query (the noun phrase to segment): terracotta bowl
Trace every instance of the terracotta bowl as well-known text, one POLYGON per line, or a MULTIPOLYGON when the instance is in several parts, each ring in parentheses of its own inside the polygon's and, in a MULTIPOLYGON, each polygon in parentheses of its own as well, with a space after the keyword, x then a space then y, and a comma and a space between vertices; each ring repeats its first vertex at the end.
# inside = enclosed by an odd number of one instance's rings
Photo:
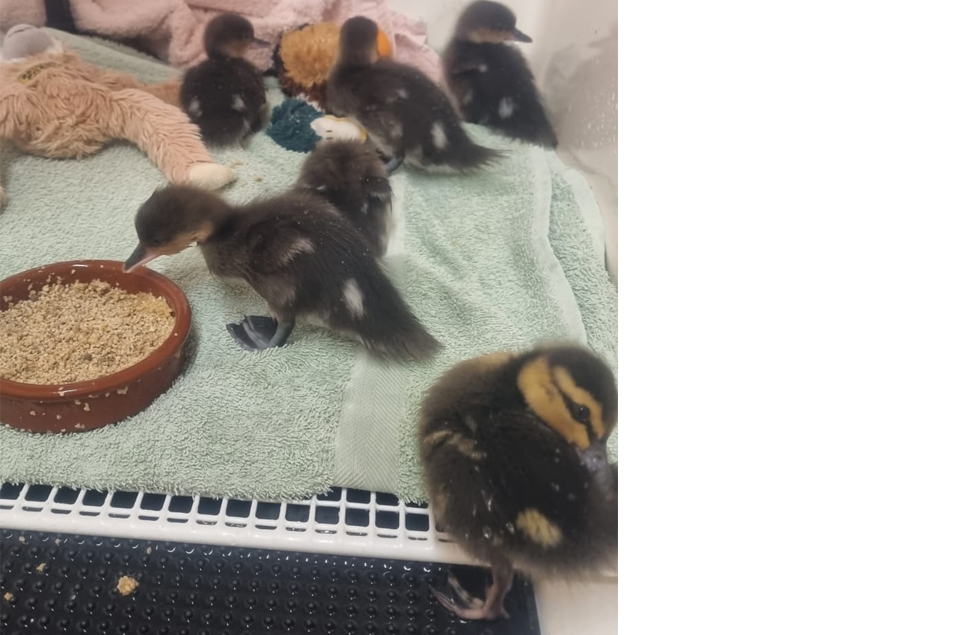
POLYGON ((0 312, 10 304, 28 298, 29 287, 41 288, 51 275, 62 278, 64 282, 102 280, 129 292, 148 292, 165 300, 173 310, 175 321, 173 331, 160 347, 138 363, 121 371, 92 380, 60 385, 27 384, 0 378, 0 422, 10 426, 36 432, 71 433, 95 429, 120 421, 140 412, 170 387, 182 368, 184 359, 183 347, 190 328, 191 312, 187 299, 181 290, 167 278, 146 268, 140 268, 128 273, 122 272, 122 262, 102 260, 87 260, 51 264, 17 274, 0 282, 0 312))

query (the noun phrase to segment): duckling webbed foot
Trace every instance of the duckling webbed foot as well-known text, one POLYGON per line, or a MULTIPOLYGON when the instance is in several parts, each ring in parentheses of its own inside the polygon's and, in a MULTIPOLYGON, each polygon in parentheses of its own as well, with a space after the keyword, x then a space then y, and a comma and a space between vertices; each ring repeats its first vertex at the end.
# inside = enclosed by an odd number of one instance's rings
POLYGON ((451 572, 448 578, 448 586, 455 596, 451 597, 436 589, 431 589, 441 605, 462 619, 467 620, 495 620, 501 618, 510 618, 504 607, 504 599, 512 584, 513 575, 512 568, 506 567, 493 567, 493 583, 488 587, 485 600, 481 600, 470 595, 462 586, 451 572))
POLYGON ((388 174, 392 174, 394 172, 403 164, 404 158, 399 156, 394 156, 384 160, 384 165, 386 170, 388 174))
POLYGON ((258 351, 281 346, 285 344, 295 325, 294 321, 279 322, 273 318, 262 316, 245 316, 241 322, 228 324, 227 329, 238 345, 249 351, 258 351))

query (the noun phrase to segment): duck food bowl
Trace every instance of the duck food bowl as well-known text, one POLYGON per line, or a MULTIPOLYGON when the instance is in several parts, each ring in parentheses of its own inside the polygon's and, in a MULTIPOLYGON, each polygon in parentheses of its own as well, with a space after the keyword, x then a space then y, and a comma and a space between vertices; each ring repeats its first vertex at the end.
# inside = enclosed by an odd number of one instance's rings
POLYGON ((84 260, 50 264, 14 275, 0 282, 0 311, 5 311, 10 305, 28 299, 31 289, 40 289, 53 278, 62 283, 103 281, 129 293, 147 292, 166 301, 174 314, 174 327, 162 344, 140 361, 117 372, 90 380, 73 383, 44 385, 24 383, 0 378, 0 422, 13 427, 36 432, 69 433, 88 431, 121 421, 142 411, 169 388, 183 367, 185 342, 190 328, 191 312, 186 296, 172 281, 144 267, 124 274, 121 262, 104 260, 84 260))

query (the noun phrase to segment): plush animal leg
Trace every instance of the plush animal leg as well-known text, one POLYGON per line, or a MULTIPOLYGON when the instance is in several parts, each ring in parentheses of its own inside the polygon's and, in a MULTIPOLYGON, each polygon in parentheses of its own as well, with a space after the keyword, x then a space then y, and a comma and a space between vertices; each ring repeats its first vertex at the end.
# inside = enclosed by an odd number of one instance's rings
POLYGON ((98 83, 105 86, 114 92, 126 89, 137 89, 151 94, 165 102, 180 109, 180 99, 179 95, 182 79, 176 76, 162 83, 154 84, 145 84, 128 74, 104 68, 83 64, 85 70, 97 79, 98 83))
POLYGON ((166 103, 181 109, 180 92, 182 81, 180 78, 176 77, 163 83, 144 85, 141 90, 153 95, 166 103))
POLYGON ((172 183, 194 185, 208 189, 217 189, 235 179, 234 172, 229 168, 215 163, 202 142, 197 128, 180 109, 161 102, 156 98, 140 90, 126 89, 111 93, 111 109, 105 114, 105 126, 111 135, 135 143, 159 168, 172 183), (199 178, 199 172, 203 172, 203 178, 199 178), (198 170, 202 166, 211 166, 198 170))

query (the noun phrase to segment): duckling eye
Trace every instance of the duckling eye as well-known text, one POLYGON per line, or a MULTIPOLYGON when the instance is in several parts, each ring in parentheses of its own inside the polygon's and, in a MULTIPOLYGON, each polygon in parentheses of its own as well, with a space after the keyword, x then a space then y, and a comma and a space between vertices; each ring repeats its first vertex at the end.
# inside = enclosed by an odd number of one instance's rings
POLYGON ((577 405, 574 409, 574 415, 577 420, 582 423, 589 424, 590 422, 590 413, 589 409, 585 406, 581 405, 577 405))

